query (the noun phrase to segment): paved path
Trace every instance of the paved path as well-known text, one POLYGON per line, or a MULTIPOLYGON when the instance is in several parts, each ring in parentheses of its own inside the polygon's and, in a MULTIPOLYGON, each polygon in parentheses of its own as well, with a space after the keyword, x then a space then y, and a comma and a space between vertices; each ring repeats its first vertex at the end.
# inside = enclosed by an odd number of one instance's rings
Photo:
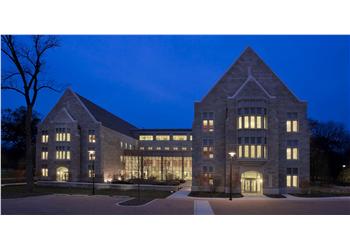
POLYGON ((119 206, 115 204, 130 198, 129 197, 96 195, 95 196, 83 195, 52 194, 54 195, 50 195, 36 196, 13 199, 1 199, 1 214, 48 215, 61 215, 65 214, 76 215, 82 214, 87 215, 136 215, 140 214, 153 215, 193 215, 193 201, 180 199, 176 200, 160 199, 156 199, 148 204, 139 207, 133 206, 119 206))
POLYGON ((168 199, 184 199, 188 198, 188 196, 191 191, 191 187, 188 187, 186 186, 182 188, 176 192, 171 195, 166 198, 168 199))
POLYGON ((253 197, 235 198, 231 201, 223 198, 197 198, 193 197, 181 198, 187 192, 185 188, 183 191, 166 199, 157 199, 143 206, 117 206, 116 203, 123 201, 129 197, 94 195, 96 196, 82 195, 71 195, 61 194, 37 196, 13 199, 1 199, 1 214, 50 214, 54 215, 65 214, 84 214, 88 215, 101 214, 108 214, 135 215, 139 214, 154 215, 182 215, 205 214, 234 214, 266 215, 264 214, 277 215, 283 214, 290 215, 296 214, 317 215, 335 214, 346 215, 350 215, 350 197, 316 198, 301 198, 292 196, 285 199, 274 199, 266 197, 253 197))
POLYGON ((208 201, 204 200, 195 200, 194 203, 194 215, 212 215, 214 214, 212 209, 208 201))

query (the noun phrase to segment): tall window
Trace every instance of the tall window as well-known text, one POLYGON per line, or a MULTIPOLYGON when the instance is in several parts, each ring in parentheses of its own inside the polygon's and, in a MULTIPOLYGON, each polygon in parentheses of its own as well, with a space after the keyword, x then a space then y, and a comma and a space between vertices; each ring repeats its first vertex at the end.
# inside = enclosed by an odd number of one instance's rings
POLYGON ((67 128, 56 128, 56 141, 65 141, 70 142, 71 140, 71 135, 70 130, 69 128, 65 129, 67 128))
POLYGON ((48 170, 47 166, 43 166, 41 170, 41 176, 44 177, 48 177, 48 170))
POLYGON ((43 147, 41 153, 41 159, 43 160, 47 160, 48 158, 48 148, 47 147, 43 147))
POLYGON ((156 140, 159 141, 169 141, 170 140, 170 136, 168 135, 156 135, 156 140))
POLYGON ((298 142, 297 140, 287 140, 286 157, 287 160, 297 160, 299 159, 298 142))
POLYGON ((240 129, 267 129, 267 122, 266 109, 264 108, 239 108, 238 111, 239 117, 238 115, 237 122, 237 128, 240 129))
POLYGON ((144 141, 153 141, 153 135, 140 135, 139 138, 139 140, 144 141))
POLYGON ((90 178, 94 177, 94 176, 95 172, 94 174, 94 169, 92 165, 92 164, 89 163, 88 166, 88 177, 90 178))
POLYGON ((89 147, 88 150, 88 159, 91 160, 95 160, 96 158, 96 153, 95 148, 91 147, 89 147))
POLYGON ((48 137, 49 139, 48 132, 47 130, 43 130, 42 133, 41 138, 41 142, 44 143, 48 143, 48 137))
POLYGON ((203 112, 202 115, 202 127, 204 132, 213 132, 214 130, 214 112, 203 112))
POLYGON ((238 158, 260 159, 266 159, 267 157, 267 153, 266 138, 264 137, 239 137, 238 140, 238 158))
POLYGON ((69 160, 71 159, 70 148, 70 147, 61 146, 57 146, 56 149, 56 159, 61 160, 69 160))
POLYGON ((89 130, 88 133, 88 139, 89 143, 96 143, 96 139, 95 130, 89 130))
POLYGON ((203 157, 207 159, 211 159, 214 158, 214 144, 213 139, 203 139, 203 148, 202 146, 203 157))
POLYGON ((294 113, 291 112, 287 113, 286 130, 288 132, 298 132, 299 130, 299 125, 297 117, 297 113, 293 112, 294 113))
POLYGON ((286 182, 286 186, 289 187, 298 187, 298 168, 287 168, 286 182))
POLYGON ((187 139, 187 135, 173 135, 173 140, 176 141, 186 141, 187 139))

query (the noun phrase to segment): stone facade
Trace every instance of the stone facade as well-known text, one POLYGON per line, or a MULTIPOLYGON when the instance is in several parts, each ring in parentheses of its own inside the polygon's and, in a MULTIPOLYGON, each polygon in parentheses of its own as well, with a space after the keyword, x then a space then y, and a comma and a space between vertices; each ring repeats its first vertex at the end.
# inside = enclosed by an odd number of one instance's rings
POLYGON ((192 190, 229 191, 232 187, 234 192, 247 192, 273 194, 297 191, 309 182, 309 134, 307 118, 307 103, 298 99, 251 48, 247 48, 201 101, 194 104, 194 117, 192 129, 139 129, 96 105, 67 88, 64 94, 52 110, 38 127, 36 166, 37 174, 41 180, 57 180, 91 182, 91 164, 94 163, 96 181, 110 181, 114 179, 134 178, 138 176, 163 180, 168 178, 168 167, 176 178, 192 180, 192 190), (57 133, 61 129, 69 132, 70 140, 57 140, 57 133), (56 150, 63 149, 67 151, 63 160, 56 150), (95 150, 95 160, 89 159, 89 150, 95 150), (143 136, 152 136, 151 140, 138 140, 143 136), (174 139, 177 135, 186 136, 186 140, 174 139), (94 141, 88 140, 92 130, 94 135, 94 141), (229 152, 236 153, 233 158, 229 158, 229 152), (43 140, 44 133, 48 136, 48 141, 43 140), (156 136, 170 136, 164 140, 156 136), (62 175, 62 169, 68 174, 62 175), (47 151, 47 156, 43 155, 47 151))
POLYGON ((122 169, 121 162, 121 157, 123 150, 121 143, 135 147, 138 141, 130 135, 126 135, 103 125, 105 124, 98 120, 87 107, 82 98, 75 93, 71 89, 67 89, 56 105, 42 122, 38 126, 36 166, 37 175, 40 180, 50 180, 54 181, 58 179, 58 168, 63 167, 68 169, 67 181, 83 181, 88 182, 92 179, 89 175, 89 169, 94 163, 95 177, 95 181, 100 182, 110 180, 122 169), (57 141, 56 136, 56 129, 63 128, 70 133, 70 141, 57 141), (65 159, 57 159, 57 147, 65 147, 65 159), (89 131, 94 131, 95 138, 95 142, 89 142, 89 131), (95 160, 89 159, 89 150, 95 150, 95 160), (44 131, 48 136, 48 141, 43 143, 42 140, 42 135, 44 131), (47 159, 42 159, 42 152, 47 150, 48 154, 47 159), (42 169, 47 169, 47 177, 42 174, 42 169), (68 150, 70 156, 67 160, 68 150))
MULTIPOLYGON (((193 123, 193 190, 208 190, 212 189, 228 192, 230 187, 230 165, 232 161, 232 182, 233 192, 244 192, 245 187, 242 179, 245 173, 258 173, 260 184, 249 178, 248 189, 256 185, 261 185, 261 191, 258 187, 258 192, 271 194, 297 191, 303 185, 307 184, 309 180, 309 132, 307 122, 307 102, 300 101, 268 67, 251 48, 247 48, 238 59, 200 102, 195 103, 195 115, 193 123), (262 157, 258 159, 254 153, 253 157, 239 157, 239 141, 247 138, 252 140, 259 137, 267 140, 261 147, 266 147, 266 158, 262 157), (239 115, 238 111, 251 111, 262 110, 267 113, 258 116, 266 117, 266 129, 252 129, 238 128, 239 116, 244 120, 244 115, 239 115), (287 115, 292 113, 297 116, 298 128, 297 132, 291 133, 286 131, 287 115), (286 148, 290 142, 297 143, 298 160, 286 160, 286 148), (203 114, 212 113, 214 128, 212 132, 203 130, 203 114), (204 140, 212 140, 214 150, 212 158, 205 158, 203 154, 204 140), (298 169, 289 178, 295 178, 293 187, 286 187, 287 179, 287 169, 298 169), (228 154, 230 151, 235 152, 235 156, 232 160, 228 154)), ((256 118, 252 118, 255 128, 256 118)), ((248 152, 258 152, 254 149, 248 152)))

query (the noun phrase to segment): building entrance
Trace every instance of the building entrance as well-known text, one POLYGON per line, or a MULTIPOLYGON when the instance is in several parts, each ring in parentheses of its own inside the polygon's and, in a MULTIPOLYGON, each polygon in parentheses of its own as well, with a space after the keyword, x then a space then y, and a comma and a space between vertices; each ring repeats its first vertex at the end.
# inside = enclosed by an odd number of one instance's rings
POLYGON ((250 193, 261 194, 262 192, 262 178, 261 174, 255 171, 246 171, 248 172, 244 172, 241 176, 241 187, 242 193, 250 193))
POLYGON ((59 181, 64 182, 68 181, 69 175, 69 173, 68 168, 64 167, 59 167, 58 169, 57 167, 56 180, 59 181))

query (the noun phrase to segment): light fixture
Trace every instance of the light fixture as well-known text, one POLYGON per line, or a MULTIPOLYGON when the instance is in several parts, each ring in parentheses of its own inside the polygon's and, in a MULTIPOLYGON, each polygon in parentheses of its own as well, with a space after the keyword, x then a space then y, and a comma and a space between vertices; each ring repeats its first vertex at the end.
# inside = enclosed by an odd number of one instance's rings
POLYGON ((343 168, 347 167, 345 166, 347 165, 342 165, 343 168))
POLYGON ((228 153, 232 159, 236 154, 237 153, 232 151, 228 153))

